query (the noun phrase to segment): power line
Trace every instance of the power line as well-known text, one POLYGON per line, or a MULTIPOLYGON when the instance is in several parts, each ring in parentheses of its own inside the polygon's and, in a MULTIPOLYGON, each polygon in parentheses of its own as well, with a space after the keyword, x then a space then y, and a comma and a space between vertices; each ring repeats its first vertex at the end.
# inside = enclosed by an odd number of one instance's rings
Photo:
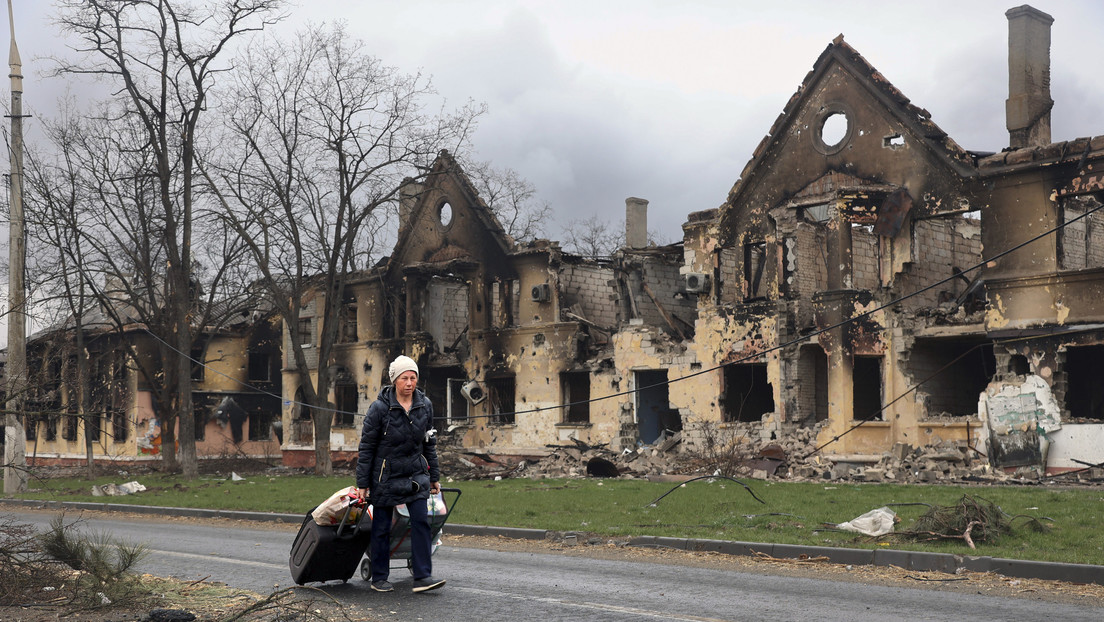
MULTIPOLYGON (((1059 231, 1064 228, 1095 213, 1104 207, 1103 203, 991 257, 985 258, 973 265, 950 276, 861 313, 826 327, 817 329, 754 354, 675 378, 594 398, 529 409, 479 415, 469 415, 459 419, 466 420, 499 418, 566 408, 603 401, 617 397, 622 397, 686 380, 802 343, 820 335, 862 319, 959 278, 1059 231)), ((153 337, 178 354, 197 364, 257 393, 278 398, 284 406, 296 405, 319 411, 355 415, 360 413, 312 405, 285 398, 238 380, 193 359, 151 333, 153 337)), ((931 378, 928 377, 877 411, 881 412, 931 378)), ((840 435, 845 434, 862 425, 860 423, 840 435)), ((436 419, 448 419, 444 416, 435 416, 436 419)))

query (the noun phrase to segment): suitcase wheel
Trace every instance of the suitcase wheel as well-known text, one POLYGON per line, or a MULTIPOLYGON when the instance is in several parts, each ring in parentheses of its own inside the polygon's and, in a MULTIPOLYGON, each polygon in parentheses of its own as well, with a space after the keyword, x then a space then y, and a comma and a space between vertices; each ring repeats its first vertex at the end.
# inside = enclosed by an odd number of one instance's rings
POLYGON ((360 567, 360 575, 363 580, 367 581, 371 581, 371 576, 370 559, 366 557, 361 561, 360 567))

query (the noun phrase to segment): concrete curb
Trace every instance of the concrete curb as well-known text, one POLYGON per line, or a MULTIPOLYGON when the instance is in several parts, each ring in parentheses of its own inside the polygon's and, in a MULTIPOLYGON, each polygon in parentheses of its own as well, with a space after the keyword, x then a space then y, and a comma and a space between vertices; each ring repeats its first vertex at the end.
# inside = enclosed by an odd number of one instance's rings
MULTIPOLYGON (((1104 585, 1104 566, 1021 560, 976 556, 880 549, 874 550, 700 539, 642 536, 629 539, 628 546, 666 548, 695 552, 714 552, 733 555, 755 556, 760 555, 788 559, 826 558, 831 563, 856 565, 893 566, 916 571, 936 571, 954 574, 960 570, 975 572, 991 572, 1006 576, 1104 585)), ((32 509, 126 512, 151 515, 202 518, 218 518, 267 522, 301 523, 306 514, 290 514, 131 505, 127 504, 9 499, 0 499, 0 506, 17 506, 32 509)), ((503 537, 515 539, 548 540, 553 533, 546 530, 480 526, 448 523, 447 533, 461 535, 503 537)))

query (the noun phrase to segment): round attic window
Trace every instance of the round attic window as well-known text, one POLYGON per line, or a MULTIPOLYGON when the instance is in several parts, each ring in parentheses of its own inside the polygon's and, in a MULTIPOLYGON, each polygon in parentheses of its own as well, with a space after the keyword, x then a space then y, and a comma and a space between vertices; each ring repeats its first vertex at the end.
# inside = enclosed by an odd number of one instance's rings
POLYGON ((814 145, 818 151, 826 155, 836 154, 848 145, 854 130, 850 112, 844 105, 836 103, 827 106, 818 113, 815 123, 814 145))
POLYGON ((452 223, 453 213, 451 206, 448 202, 444 202, 438 209, 438 215, 441 225, 447 227, 452 223))
POLYGON ((841 112, 831 114, 825 118, 821 130, 821 140, 828 146, 833 147, 838 145, 846 137, 848 126, 848 120, 845 114, 841 112))

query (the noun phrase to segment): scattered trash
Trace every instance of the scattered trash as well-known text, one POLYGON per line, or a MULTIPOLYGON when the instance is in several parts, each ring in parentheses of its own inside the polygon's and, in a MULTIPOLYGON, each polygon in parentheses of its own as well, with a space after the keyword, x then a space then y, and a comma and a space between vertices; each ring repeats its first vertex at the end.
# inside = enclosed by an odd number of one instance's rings
POLYGON ((897 522, 896 513, 887 507, 882 507, 863 514, 850 521, 837 524, 837 528, 842 530, 861 533, 870 536, 881 536, 893 532, 895 523, 897 522))
POLYGON ((245 479, 246 478, 242 477, 235 472, 231 472, 231 475, 230 480, 233 481, 244 481, 245 479))
POLYGON ((91 487, 91 494, 94 496, 123 496, 147 490, 145 486, 136 481, 132 481, 119 485, 112 483, 101 485, 95 485, 91 487))

